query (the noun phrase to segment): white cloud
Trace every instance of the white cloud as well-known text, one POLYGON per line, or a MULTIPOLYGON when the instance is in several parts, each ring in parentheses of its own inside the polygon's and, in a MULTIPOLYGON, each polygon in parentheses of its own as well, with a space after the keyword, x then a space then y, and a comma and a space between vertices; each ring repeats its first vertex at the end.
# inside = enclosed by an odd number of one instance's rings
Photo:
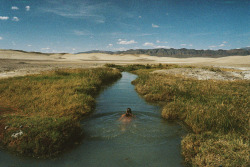
POLYGON ((0 40, 3 40, 2 36, 1 38, 0 36, 0 40))
POLYGON ((133 44, 138 43, 136 41, 132 40, 128 41, 126 40, 118 39, 118 40, 117 44, 126 45, 131 44, 133 44))
POLYGON ((105 23, 106 17, 105 18, 105 13, 107 13, 114 8, 116 8, 110 3, 106 2, 102 2, 94 4, 86 2, 82 2, 80 3, 77 1, 72 1, 59 0, 55 1, 49 1, 50 5, 46 8, 41 9, 45 12, 51 13, 64 17, 68 18, 77 19, 88 20, 99 24, 101 23, 105 23))
POLYGON ((108 44, 107 48, 108 47, 113 47, 113 44, 108 44))
POLYGON ((141 17, 143 16, 138 16, 139 19, 143 18, 141 17))
POLYGON ((48 47, 46 48, 41 48, 41 50, 50 50, 50 48, 48 47))
POLYGON ((189 44, 190 47, 194 46, 192 45, 194 44, 189 44))
POLYGON ((153 46, 156 48, 171 48, 168 46, 153 46))
POLYGON ((186 46, 188 44, 181 44, 181 46, 186 46))
POLYGON ((12 45, 15 46, 16 46, 16 44, 13 40, 12 42, 12 45))
POLYGON ((27 6, 25 7, 26 11, 30 11, 30 6, 27 6))
POLYGON ((8 20, 9 18, 10 17, 4 16, 0 16, 0 20, 8 20))
POLYGON ((157 40, 156 43, 169 43, 165 41, 163 42, 159 40, 157 40))
POLYGON ((29 47, 33 46, 29 44, 30 45, 26 45, 29 47))
POLYGON ((225 41, 223 42, 221 43, 223 44, 217 45, 219 46, 213 45, 209 46, 209 48, 214 48, 221 47, 225 47, 227 45, 224 45, 228 42, 225 41))
POLYGON ((155 45, 153 43, 147 42, 142 45, 144 46, 150 46, 154 47, 155 45))
POLYGON ((14 21, 18 22, 19 20, 19 18, 18 17, 14 17, 13 16, 12 21, 14 21))
POLYGON ((56 51, 51 49, 52 48, 46 47, 48 48, 41 48, 41 51, 46 53, 50 53, 56 51))
POLYGON ((12 6, 11 9, 14 10, 18 10, 19 8, 15 6, 12 6))
MULTIPOLYGON (((154 45, 156 44, 149 42, 147 42, 142 45, 144 46, 149 46, 155 48, 171 48, 169 46, 161 45, 154 45)), ((158 43, 161 42, 159 43, 163 43, 158 40, 157 41, 158 43)))
POLYGON ((159 28, 159 26, 154 24, 152 24, 152 27, 155 28, 159 28))
POLYGON ((211 46, 208 47, 210 48, 216 48, 218 46, 213 45, 211 46))

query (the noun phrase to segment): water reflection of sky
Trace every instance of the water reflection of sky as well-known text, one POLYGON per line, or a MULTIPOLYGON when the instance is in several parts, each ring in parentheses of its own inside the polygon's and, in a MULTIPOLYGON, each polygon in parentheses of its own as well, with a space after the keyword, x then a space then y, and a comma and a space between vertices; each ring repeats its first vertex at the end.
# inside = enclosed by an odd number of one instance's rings
POLYGON ((132 111, 158 111, 160 107, 149 105, 147 105, 145 101, 139 97, 135 90, 134 91, 134 87, 131 83, 135 78, 136 80, 136 75, 125 73, 123 73, 123 76, 121 80, 111 88, 103 92, 98 98, 98 102, 96 110, 98 112, 110 112, 125 111, 128 107, 132 109, 132 111))
POLYGON ((123 167, 124 166, 128 165, 137 166, 167 166, 171 163, 171 166, 181 166, 180 143, 180 136, 185 133, 182 127, 174 123, 169 123, 161 118, 160 113, 160 107, 156 105, 148 105, 136 92, 133 85, 130 84, 137 76, 127 73, 123 73, 123 78, 110 88, 106 89, 97 99, 97 105, 95 113, 89 118, 83 121, 83 127, 85 127, 86 138, 85 142, 91 145, 98 142, 104 144, 100 147, 100 151, 107 156, 113 156, 113 161, 125 156, 123 167), (136 116, 131 122, 127 123, 119 121, 119 117, 124 113, 128 107, 132 109, 132 113, 136 116), (131 163, 127 162, 130 158, 126 159, 127 156, 134 160, 131 163), (112 152, 108 149, 108 148, 112 148, 112 152), (104 152, 107 148, 108 152, 104 152))

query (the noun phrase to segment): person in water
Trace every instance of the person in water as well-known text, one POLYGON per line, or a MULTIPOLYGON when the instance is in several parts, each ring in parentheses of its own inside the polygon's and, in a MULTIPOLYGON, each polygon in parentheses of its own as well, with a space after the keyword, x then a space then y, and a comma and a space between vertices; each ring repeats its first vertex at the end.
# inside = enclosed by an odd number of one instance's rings
POLYGON ((133 117, 135 117, 132 113, 131 108, 127 108, 127 109, 126 113, 122 115, 119 119, 120 121, 125 122, 130 122, 131 121, 133 117))

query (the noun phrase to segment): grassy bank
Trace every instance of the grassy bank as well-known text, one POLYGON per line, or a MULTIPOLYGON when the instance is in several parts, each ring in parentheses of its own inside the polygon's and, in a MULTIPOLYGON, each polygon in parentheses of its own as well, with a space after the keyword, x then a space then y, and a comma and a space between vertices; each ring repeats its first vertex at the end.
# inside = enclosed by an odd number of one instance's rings
POLYGON ((95 105, 95 101, 94 97, 100 90, 101 86, 113 82, 122 76, 119 71, 106 68, 99 68, 97 69, 85 69, 63 70, 59 70, 51 72, 46 72, 42 74, 23 77, 19 77, 0 80, 0 142, 2 146, 12 151, 31 156, 37 156, 48 157, 56 155, 65 149, 67 144, 72 143, 80 138, 83 130, 80 127, 79 121, 83 116, 92 111, 95 105))
MULTIPOLYGON (((143 66, 141 69, 136 66, 133 72, 138 74, 139 77, 133 82, 136 88, 137 92, 150 102, 164 102, 162 116, 168 120, 181 120, 192 129, 193 133, 186 136, 182 141, 182 152, 187 163, 193 166, 247 166, 249 162, 249 121, 250 81, 219 81, 209 80, 203 81, 192 79, 188 79, 181 76, 174 76, 170 74, 152 74, 150 72, 156 69, 178 68, 178 66, 170 65, 155 65, 150 67, 143 66)), ((219 70, 219 69, 210 68, 212 71, 219 70)), ((126 70, 127 67, 121 67, 126 70)))

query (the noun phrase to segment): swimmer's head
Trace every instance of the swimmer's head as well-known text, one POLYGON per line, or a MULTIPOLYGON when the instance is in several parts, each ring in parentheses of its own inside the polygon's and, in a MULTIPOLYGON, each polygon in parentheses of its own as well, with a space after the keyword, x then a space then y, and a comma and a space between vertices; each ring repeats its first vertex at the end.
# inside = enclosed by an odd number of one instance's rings
POLYGON ((127 116, 132 116, 132 113, 131 108, 127 108, 126 115, 127 116))

